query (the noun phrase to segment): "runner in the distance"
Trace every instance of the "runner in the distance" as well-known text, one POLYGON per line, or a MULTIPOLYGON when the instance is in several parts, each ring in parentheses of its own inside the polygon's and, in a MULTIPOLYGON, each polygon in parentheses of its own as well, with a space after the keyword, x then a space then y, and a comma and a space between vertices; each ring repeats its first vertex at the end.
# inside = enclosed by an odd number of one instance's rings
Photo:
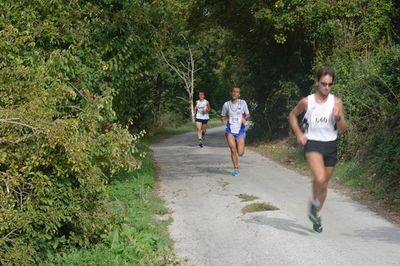
POLYGON ((289 120, 292 129, 297 138, 299 144, 304 145, 305 157, 313 174, 312 195, 308 209, 308 216, 313 224, 313 229, 317 232, 322 232, 321 218, 319 214, 327 195, 328 183, 337 161, 337 144, 336 142, 338 130, 342 134, 347 128, 342 100, 330 93, 332 88, 335 76, 333 71, 330 67, 325 67, 318 71, 316 75, 316 89, 315 93, 303 98, 290 113, 289 120), (304 118, 305 133, 302 132, 297 119, 298 115, 306 111, 304 118))
POLYGON ((234 86, 231 90, 231 100, 224 103, 221 114, 221 121, 224 122, 224 119, 227 119, 226 128, 226 137, 228 145, 230 149, 232 162, 234 169, 232 173, 233 176, 238 176, 239 174, 238 155, 243 156, 245 151, 246 123, 249 120, 250 116, 247 104, 244 100, 239 99, 240 95, 240 87, 234 86))
POLYGON ((199 143, 199 145, 202 149, 203 145, 203 140, 206 133, 208 120, 209 120, 209 113, 211 109, 209 102, 205 99, 205 94, 202 90, 200 93, 199 91, 199 100, 196 101, 196 125, 197 135, 199 143))

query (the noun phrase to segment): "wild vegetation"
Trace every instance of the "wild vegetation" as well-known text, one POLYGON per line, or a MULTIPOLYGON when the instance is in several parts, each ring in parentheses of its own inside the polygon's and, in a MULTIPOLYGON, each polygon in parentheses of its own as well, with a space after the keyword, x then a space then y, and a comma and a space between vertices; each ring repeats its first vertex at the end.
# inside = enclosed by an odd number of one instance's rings
MULTIPOLYGON (((122 214, 109 206, 114 194, 109 190, 120 181, 121 176, 129 176, 132 182, 139 179, 143 162, 149 159, 140 143, 145 133, 151 134, 167 126, 176 126, 190 117, 184 83, 165 63, 162 54, 174 65, 179 65, 187 59, 188 47, 192 49, 195 67, 194 93, 204 89, 215 113, 227 98, 230 87, 234 84, 242 87, 242 95, 250 104, 255 124, 251 133, 253 140, 275 139, 289 134, 287 114, 296 102, 312 90, 314 70, 323 65, 331 65, 336 71, 335 94, 343 98, 350 126, 349 132, 340 139, 340 158, 365 165, 363 173, 378 192, 396 204, 400 203, 400 164, 394 162, 400 161, 400 46, 399 42, 400 14, 398 1, 385 0, 317 1, 248 1, 160 0, 148 1, 126 0, 19 1, 2 0, 0 7, 0 264, 38 264, 53 254, 110 242, 109 233, 120 223, 122 214)), ((149 240, 143 237, 144 248, 131 251, 138 256, 164 256, 164 238, 149 240)), ((130 232, 134 234, 154 229, 136 224, 130 232)), ((117 243, 131 243, 129 238, 117 243)), ((143 206, 137 210, 153 210, 143 206)), ((151 189, 154 179, 146 186, 151 189)), ((142 221, 149 221, 145 214, 142 221)))
POLYGON ((341 1, 254 1, 250 4, 246 1, 237 0, 227 3, 223 1, 208 2, 199 0, 189 21, 197 27, 209 28, 216 24, 229 32, 228 47, 234 62, 240 62, 236 69, 239 78, 236 82, 241 86, 245 97, 253 104, 254 127, 250 134, 254 141, 271 140, 287 136, 289 132, 287 117, 288 113, 298 100, 312 92, 314 83, 313 75, 319 67, 328 65, 334 68, 337 77, 334 88, 334 93, 343 99, 350 126, 349 131, 340 138, 340 156, 344 161, 349 160, 365 165, 363 175, 373 187, 373 192, 389 199, 394 204, 400 204, 400 171, 398 164, 394 163, 400 158, 399 117, 400 86, 399 82, 400 66, 399 24, 400 14, 398 1, 367 1, 363 0, 341 1))

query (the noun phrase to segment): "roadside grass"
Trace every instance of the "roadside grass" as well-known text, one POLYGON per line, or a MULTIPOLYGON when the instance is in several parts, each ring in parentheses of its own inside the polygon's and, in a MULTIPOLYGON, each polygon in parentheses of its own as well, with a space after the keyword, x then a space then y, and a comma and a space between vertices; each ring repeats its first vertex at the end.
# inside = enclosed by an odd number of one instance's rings
POLYGON ((259 199, 259 197, 252 195, 244 193, 245 194, 240 194, 236 195, 240 200, 241 198, 241 202, 245 202, 252 201, 258 199, 259 199))
MULTIPOLYGON (((195 123, 194 123, 190 121, 176 127, 165 128, 160 130, 158 130, 154 133, 145 137, 143 142, 148 145, 155 143, 172 136, 189 132, 195 131, 195 123)), ((208 128, 213 128, 222 125, 219 119, 215 118, 209 120, 208 124, 208 128)))
MULTIPOLYGON (((165 207, 165 203, 155 192, 157 177, 156 164, 151 155, 150 145, 168 137, 194 130, 194 123, 188 122, 177 127, 164 129, 146 137, 139 143, 138 148, 148 153, 143 160, 141 169, 131 173, 124 174, 109 184, 107 188, 109 197, 108 201, 109 211, 114 214, 113 229, 102 236, 103 241, 83 249, 71 250, 50 256, 45 265, 102 265, 106 266, 133 265, 180 265, 180 261, 176 257, 173 250, 173 243, 168 232, 168 226, 173 218, 157 219, 156 216, 167 216, 171 211, 165 207)), ((210 128, 220 125, 218 119, 212 119, 209 123, 210 128)))
POLYGON ((157 176, 153 161, 150 156, 146 156, 143 161, 142 168, 133 174, 128 174, 111 183, 108 187, 109 201, 109 210, 116 214, 117 219, 111 232, 103 236, 103 243, 97 244, 85 249, 76 250, 54 256, 47 265, 142 265, 170 265, 179 264, 173 252, 173 241, 169 238, 167 226, 171 220, 159 221, 153 218, 155 214, 165 214, 170 211, 164 207, 164 201, 157 196, 153 190, 157 176))
MULTIPOLYGON (((292 167, 298 170, 310 173, 307 163, 304 157, 303 147, 293 145, 290 139, 285 139, 277 141, 262 143, 256 143, 253 147, 256 151, 274 160, 287 166, 292 167)), ((358 163, 350 161, 351 162, 340 162, 336 165, 334 175, 333 173, 332 179, 339 182, 339 183, 349 187, 373 190, 375 186, 367 176, 368 174, 368 167, 366 164, 358 163)))
POLYGON ((270 142, 257 143, 252 146, 257 152, 283 164, 292 166, 296 168, 304 171, 308 170, 307 162, 304 157, 303 149, 299 147, 290 144, 288 139, 283 139, 285 140, 281 140, 270 142))
POLYGON ((254 212, 258 212, 269 211, 279 210, 280 209, 276 207, 269 203, 261 202, 255 202, 257 203, 252 203, 245 206, 241 210, 243 214, 254 212))
MULTIPOLYGON (((378 178, 370 171, 370 167, 367 162, 348 161, 346 162, 339 162, 336 166, 331 180, 334 181, 331 185, 335 188, 339 189, 345 194, 367 205, 374 210, 380 213, 390 220, 400 224, 400 199, 395 195, 387 194, 388 182, 383 178, 378 178)), ((257 152, 288 167, 299 171, 304 174, 311 174, 303 154, 303 148, 294 145, 294 139, 287 138, 282 140, 270 142, 258 143, 254 144, 252 148, 257 152)))
POLYGON ((356 188, 369 189, 373 189, 374 186, 369 178, 366 178, 368 174, 368 167, 364 164, 357 163, 353 162, 340 162, 337 166, 333 175, 334 180, 338 181, 343 184, 350 187, 356 188))

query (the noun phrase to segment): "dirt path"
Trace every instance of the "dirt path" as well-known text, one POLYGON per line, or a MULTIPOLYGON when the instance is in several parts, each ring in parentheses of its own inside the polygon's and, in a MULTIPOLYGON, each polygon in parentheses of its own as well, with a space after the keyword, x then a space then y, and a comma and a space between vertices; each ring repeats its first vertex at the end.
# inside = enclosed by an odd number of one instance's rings
POLYGON ((175 248, 177 255, 182 258, 187 258, 187 265, 341 265, 400 265, 400 228, 390 223, 365 207, 338 193, 330 191, 322 215, 324 231, 321 235, 310 231, 311 225, 306 216, 306 206, 309 195, 310 186, 308 178, 285 168, 254 152, 247 150, 244 158, 240 160, 241 172, 239 177, 230 176, 231 167, 230 157, 224 139, 223 128, 214 128, 209 131, 206 142, 206 147, 202 149, 196 146, 194 133, 183 134, 166 140, 153 147, 155 157, 160 167, 161 194, 167 201, 172 211, 173 222, 170 227, 171 236, 176 241, 175 248), (245 193, 259 197, 255 202, 268 202, 279 208, 279 210, 244 214, 240 210, 248 203, 242 202, 236 195, 245 193))

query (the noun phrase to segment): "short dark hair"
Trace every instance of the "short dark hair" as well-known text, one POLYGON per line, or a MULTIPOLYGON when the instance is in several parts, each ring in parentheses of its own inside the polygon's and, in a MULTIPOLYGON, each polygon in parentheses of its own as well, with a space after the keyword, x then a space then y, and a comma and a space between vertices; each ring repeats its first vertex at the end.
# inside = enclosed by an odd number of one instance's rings
POLYGON ((205 94, 205 92, 203 91, 199 91, 199 95, 200 93, 205 94))
POLYGON ((231 89, 231 93, 235 88, 236 90, 236 88, 240 90, 240 87, 236 86, 233 86, 231 89))
POLYGON ((333 69, 329 67, 324 67, 320 69, 317 72, 315 77, 318 82, 322 77, 323 77, 327 75, 330 75, 332 77, 332 81, 336 80, 335 79, 335 75, 333 69))

